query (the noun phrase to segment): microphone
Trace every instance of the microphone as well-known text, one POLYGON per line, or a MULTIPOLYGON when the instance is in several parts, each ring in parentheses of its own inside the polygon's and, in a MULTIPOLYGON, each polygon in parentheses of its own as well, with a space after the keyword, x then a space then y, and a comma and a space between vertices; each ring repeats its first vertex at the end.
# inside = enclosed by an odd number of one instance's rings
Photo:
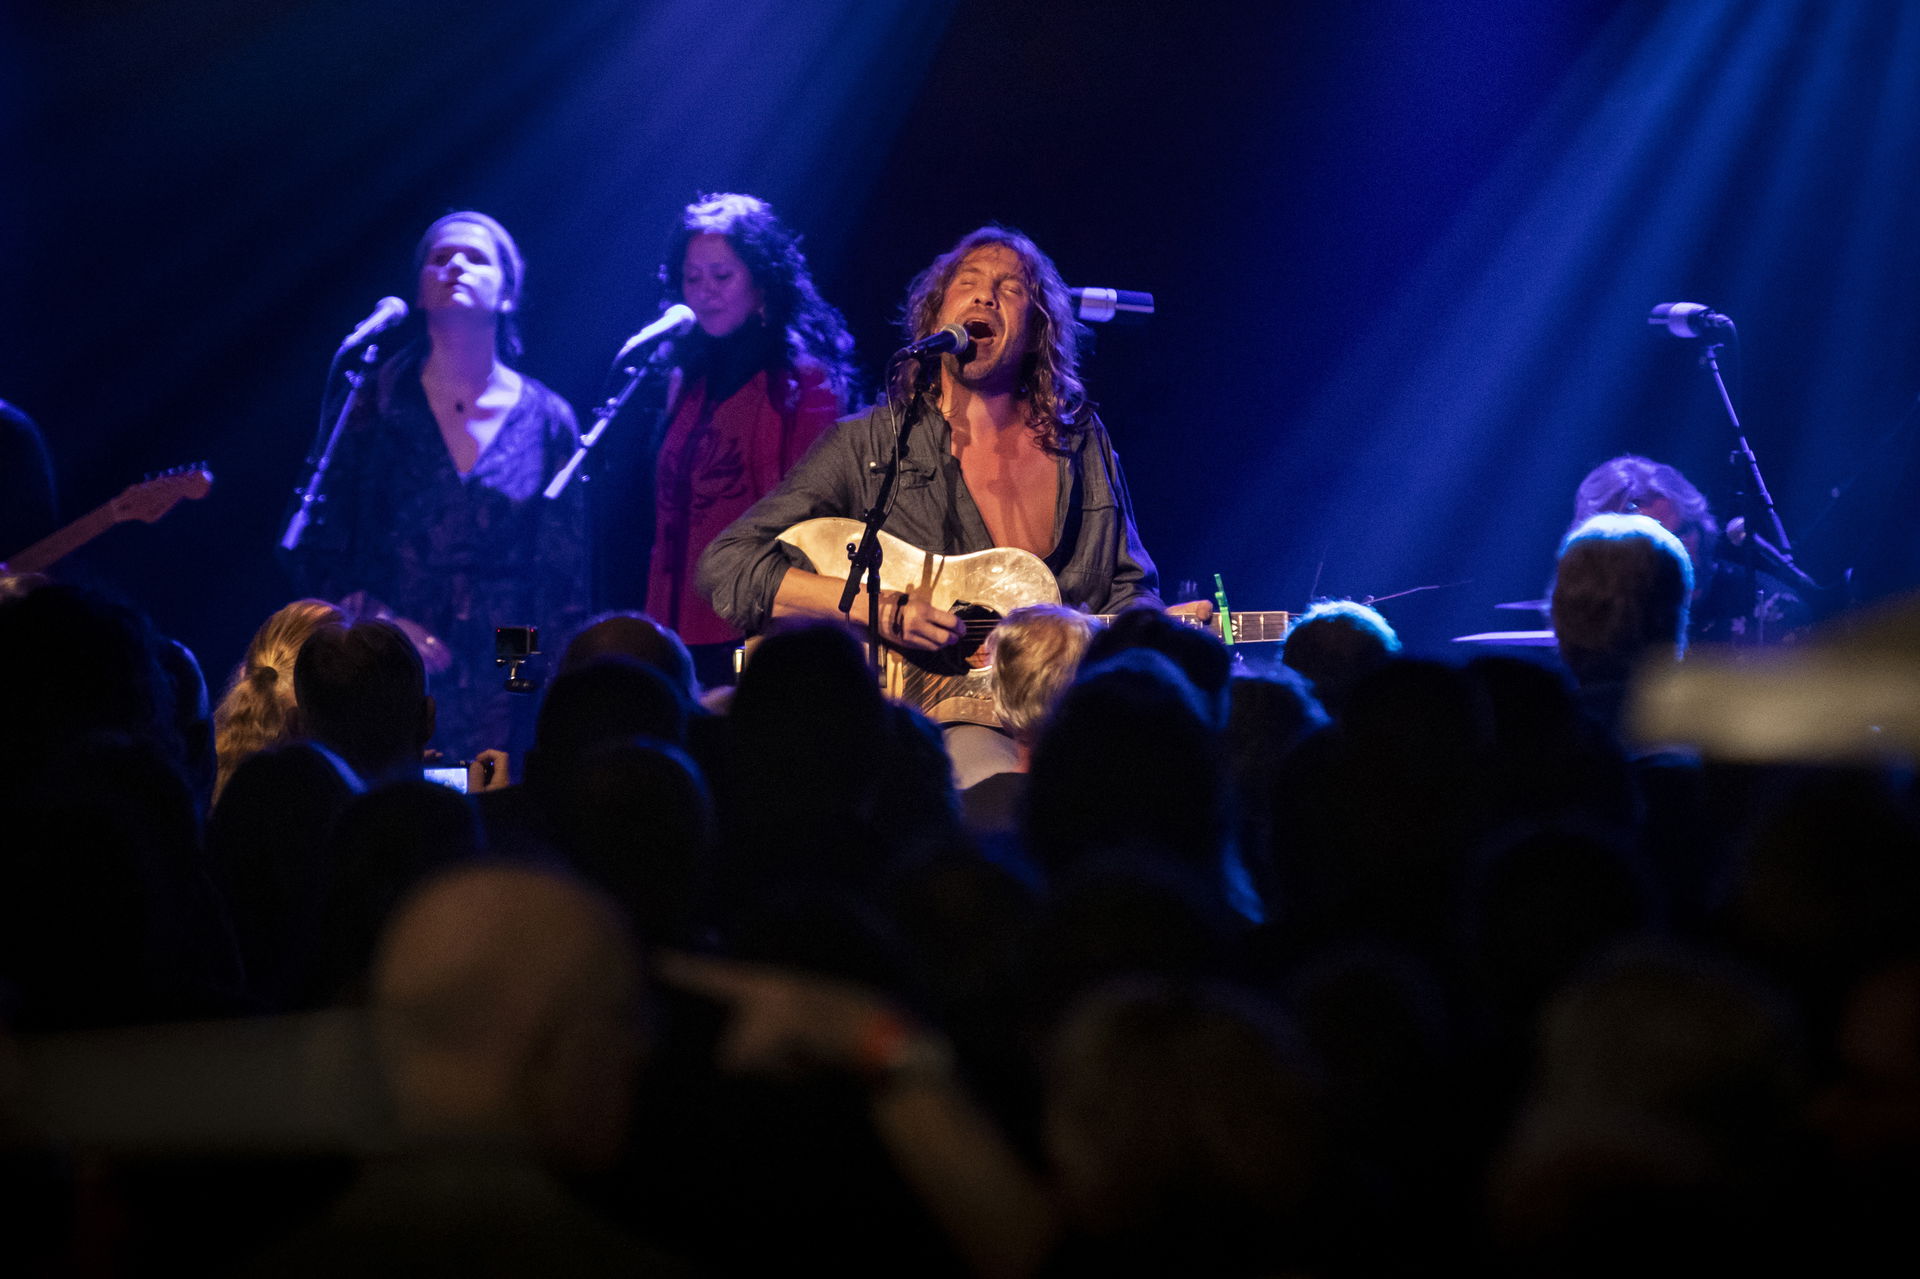
POLYGON ((1801 591, 1819 592, 1823 589, 1780 550, 1756 531, 1749 530, 1744 517, 1735 517, 1729 521, 1724 530, 1726 540, 1736 548, 1747 549, 1750 543, 1760 563, 1777 576, 1801 591))
POLYGON ((1155 305, 1152 293, 1103 288, 1068 288, 1075 318, 1088 323, 1120 322, 1139 323, 1154 315, 1155 305))
POLYGON ((1673 336, 1685 339, 1693 339, 1706 336, 1710 330, 1735 330, 1734 322, 1728 316, 1713 311, 1705 305, 1687 302, 1657 304, 1647 318, 1650 325, 1665 325, 1673 336))
POLYGON ((696 317, 691 308, 684 304, 675 304, 662 313, 659 318, 629 338, 616 355, 614 363, 617 367, 636 351, 649 346, 667 337, 684 333, 694 322, 696 317))
POLYGON ((408 304, 398 297, 389 296, 380 300, 374 309, 346 338, 339 349, 344 352, 370 340, 374 337, 404 320, 409 312, 408 304))
POLYGON ((897 363, 912 359, 922 359, 950 352, 965 354, 971 350, 973 342, 963 326, 956 323, 944 327, 903 347, 894 354, 890 363, 897 363))

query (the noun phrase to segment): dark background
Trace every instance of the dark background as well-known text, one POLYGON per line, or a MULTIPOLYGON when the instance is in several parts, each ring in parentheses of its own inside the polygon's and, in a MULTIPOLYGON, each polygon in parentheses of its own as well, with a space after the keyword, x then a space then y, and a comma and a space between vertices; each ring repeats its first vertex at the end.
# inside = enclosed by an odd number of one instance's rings
POLYGON ((869 376, 889 349, 906 280, 961 233, 989 219, 1021 226, 1053 254, 1070 282, 1154 291, 1160 310, 1148 327, 1101 331, 1085 372, 1125 460, 1144 534, 1167 586, 1224 573, 1236 608, 1301 608, 1315 595, 1370 597, 1439 584, 1383 606, 1416 648, 1443 650, 1450 634, 1533 624, 1492 604, 1541 594, 1579 477, 1613 452, 1636 450, 1682 466, 1726 512, 1728 430, 1690 345, 1657 336, 1643 321, 1653 302, 1705 301, 1739 320, 1745 350, 1727 352, 1738 404, 1791 530, 1819 573, 1855 566, 1869 596, 1910 582, 1916 537, 1909 490, 1920 214, 1920 10, 1897 0, 1323 2, 1265 5, 557 0, 544 4, 105 0, 17 6, 0 16, 0 109, 5 116, 0 394, 35 415, 50 439, 66 518, 78 516, 151 470, 205 458, 219 477, 213 495, 152 526, 114 529, 72 568, 137 600, 221 677, 256 624, 291 593, 272 551, 308 442, 329 351, 384 293, 411 294, 410 249, 429 220, 454 207, 489 210, 516 232, 529 263, 524 366, 589 413, 617 344, 658 312, 657 259, 676 208, 704 189, 755 192, 804 233, 823 293, 849 316, 869 376))

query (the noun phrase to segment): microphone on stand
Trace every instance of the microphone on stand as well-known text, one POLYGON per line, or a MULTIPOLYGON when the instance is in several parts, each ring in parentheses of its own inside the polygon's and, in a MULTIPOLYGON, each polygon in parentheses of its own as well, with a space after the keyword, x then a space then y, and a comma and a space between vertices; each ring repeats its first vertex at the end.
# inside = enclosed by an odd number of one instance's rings
MULTIPOLYGON (((628 339, 616 355, 613 367, 626 375, 625 384, 597 410, 595 424, 581 435, 579 444, 569 461, 557 472, 542 492, 547 500, 557 500, 581 468, 589 453, 644 377, 637 358, 629 362, 629 358, 666 338, 686 331, 695 321, 695 313, 686 304, 675 304, 667 309, 653 322, 628 339)), ((509 686, 509 691, 522 691, 509 686)))
POLYGON ((1822 588, 1779 549, 1756 531, 1749 530, 1745 517, 1736 517, 1728 521, 1724 531, 1725 540, 1736 548, 1747 550, 1750 544, 1760 563, 1766 566, 1767 570, 1801 591, 1820 592, 1822 588))
POLYGON ((409 312, 408 303, 395 296, 388 296, 380 300, 374 309, 347 337, 339 347, 339 352, 343 353, 368 341, 382 332, 398 324, 406 318, 409 312))
POLYGON ((1068 288, 1075 318, 1088 323, 1118 322, 1123 323, 1140 323, 1151 317, 1156 309, 1152 293, 1104 288, 1068 288))
POLYGON ((948 325, 911 343, 895 352, 889 363, 894 364, 908 360, 924 358, 952 352, 964 354, 972 348, 973 341, 963 326, 957 323, 948 325))
POLYGON ((616 355, 614 362, 616 367, 620 366, 634 353, 649 347, 666 338, 684 333, 695 321, 695 313, 686 304, 675 304, 662 313, 660 317, 628 339, 616 355))
POLYGON ((1665 325, 1673 336, 1684 339, 1695 339, 1703 337, 1716 330, 1735 331, 1735 324, 1728 316, 1714 311, 1702 304, 1686 302, 1660 303, 1653 307, 1647 321, 1651 325, 1665 325))

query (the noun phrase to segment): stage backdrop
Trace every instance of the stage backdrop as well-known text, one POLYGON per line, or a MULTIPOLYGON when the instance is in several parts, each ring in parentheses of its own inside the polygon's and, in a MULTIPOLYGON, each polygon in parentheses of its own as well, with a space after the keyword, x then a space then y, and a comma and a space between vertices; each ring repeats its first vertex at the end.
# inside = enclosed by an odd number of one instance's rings
POLYGON ((892 323, 907 279, 967 228, 1000 219, 1034 234, 1073 283, 1153 291, 1160 311, 1146 327, 1100 331, 1086 373, 1127 465, 1141 524, 1169 587, 1223 572, 1239 608, 1298 608, 1316 596, 1377 596, 1417 648, 1445 651, 1449 635, 1528 622, 1491 605, 1542 594, 1580 475, 1613 452, 1638 451, 1681 465, 1724 507, 1730 433, 1692 345, 1657 335, 1643 320, 1657 301, 1703 301, 1736 318, 1742 341, 1725 353, 1737 402, 1790 528, 1821 574, 1856 566, 1869 594, 1909 582, 1916 540, 1911 493, 1920 199, 1920 8, 1893 0, 1736 0, 1235 5, 573 0, 526 4, 173 0, 169 3, 28 3, 0 18, 0 98, 6 129, 0 390, 47 430, 69 518, 157 468, 205 458, 219 475, 215 494, 153 526, 112 531, 72 568, 139 601, 222 676, 255 624, 290 593, 272 549, 310 437, 328 353, 382 294, 409 296, 412 241, 439 212, 477 206, 514 229, 528 258, 525 367, 589 412, 611 352, 658 311, 657 256, 675 210, 700 190, 754 191, 805 232, 823 290, 850 317, 870 376, 898 339, 892 323))

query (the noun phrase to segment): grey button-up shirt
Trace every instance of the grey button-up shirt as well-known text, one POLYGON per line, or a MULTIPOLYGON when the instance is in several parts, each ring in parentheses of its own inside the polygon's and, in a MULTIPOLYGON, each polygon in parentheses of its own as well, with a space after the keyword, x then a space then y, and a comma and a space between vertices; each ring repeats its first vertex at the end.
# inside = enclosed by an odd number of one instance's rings
MULTIPOLYGON (((826 516, 860 518, 877 494, 883 468, 896 438, 895 417, 884 404, 835 425, 772 491, 714 539, 699 561, 696 584, 721 616, 748 633, 757 632, 770 616, 776 591, 788 568, 795 565, 830 575, 845 574, 845 564, 812 565, 777 535, 802 520, 826 516)), ((1139 538, 1119 462, 1103 426, 1095 420, 1069 455, 1057 459, 1061 478, 1055 516, 1055 550, 1044 559, 1058 581, 1064 602, 1102 614, 1136 602, 1159 605, 1156 571, 1139 538)), ((910 434, 885 531, 927 551, 954 556, 989 549, 995 545, 952 453, 950 424, 932 406, 923 406, 910 434)))

